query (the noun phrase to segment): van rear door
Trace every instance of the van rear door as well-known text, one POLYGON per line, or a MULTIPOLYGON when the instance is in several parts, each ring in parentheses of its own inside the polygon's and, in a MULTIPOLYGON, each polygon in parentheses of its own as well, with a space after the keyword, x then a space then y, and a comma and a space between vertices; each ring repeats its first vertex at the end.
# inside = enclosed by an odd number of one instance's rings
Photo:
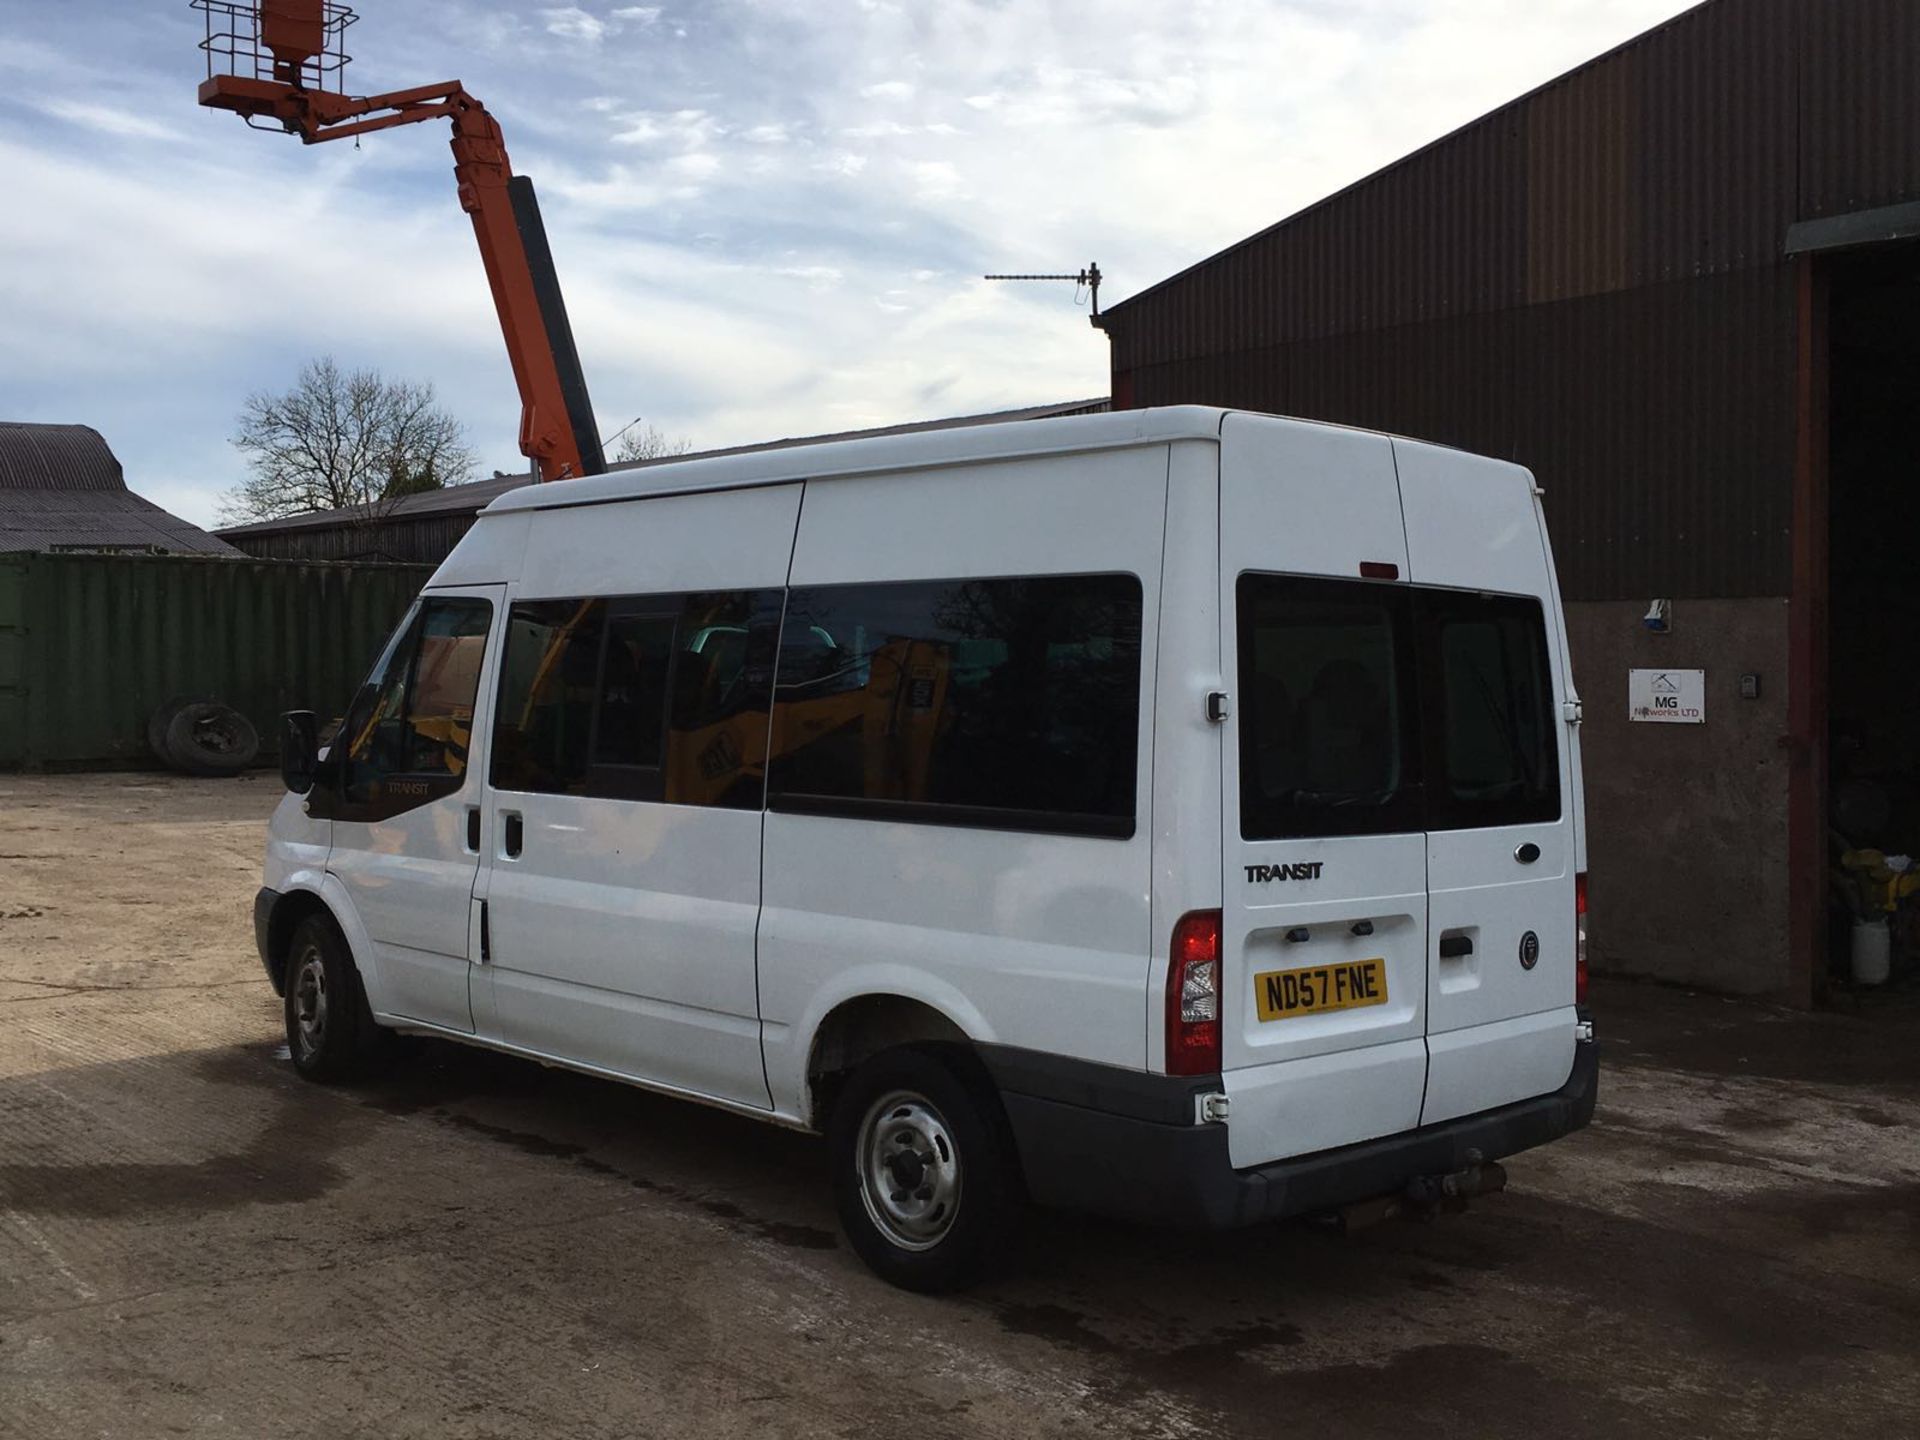
POLYGON ((1220 488, 1221 608, 1233 703, 1225 726, 1221 953, 1223 1082, 1232 1104, 1229 1143, 1232 1164, 1242 1168, 1404 1131, 1418 1125, 1427 1066, 1427 841, 1421 818, 1415 615, 1405 577, 1407 560, 1391 443, 1379 436, 1232 413, 1223 421, 1220 488))
POLYGON ((1424 444, 1395 440, 1416 615, 1423 720, 1429 905, 1428 1076, 1420 1123, 1432 1124, 1553 1091, 1567 1080, 1574 1054, 1576 811, 1572 742, 1562 717, 1571 692, 1553 627, 1558 613, 1543 523, 1531 476, 1518 467, 1424 444))

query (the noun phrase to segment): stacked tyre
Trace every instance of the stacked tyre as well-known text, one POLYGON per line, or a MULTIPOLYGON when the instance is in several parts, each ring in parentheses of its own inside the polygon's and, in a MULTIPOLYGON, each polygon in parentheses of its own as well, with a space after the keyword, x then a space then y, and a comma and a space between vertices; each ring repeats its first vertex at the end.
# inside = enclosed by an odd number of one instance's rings
POLYGON ((255 728, 238 710, 217 701, 200 697, 176 697, 154 711, 148 720, 147 739, 153 754, 171 768, 193 775, 214 777, 235 775, 249 767, 259 755, 259 739, 255 728))

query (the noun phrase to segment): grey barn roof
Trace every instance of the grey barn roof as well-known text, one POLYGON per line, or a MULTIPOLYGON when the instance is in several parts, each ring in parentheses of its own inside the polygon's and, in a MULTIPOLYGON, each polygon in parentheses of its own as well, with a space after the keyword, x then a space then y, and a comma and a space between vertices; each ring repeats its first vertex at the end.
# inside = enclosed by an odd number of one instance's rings
POLYGON ((120 549, 155 550, 169 553, 237 556, 242 552, 128 490, 120 463, 97 430, 81 425, 0 422, 0 554, 56 550, 120 549))

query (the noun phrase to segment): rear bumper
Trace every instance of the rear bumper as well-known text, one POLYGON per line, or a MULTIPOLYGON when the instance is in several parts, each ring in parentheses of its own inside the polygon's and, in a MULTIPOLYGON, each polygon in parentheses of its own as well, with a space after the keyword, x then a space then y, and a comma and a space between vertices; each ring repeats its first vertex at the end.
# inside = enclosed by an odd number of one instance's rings
POLYGON ((1508 1106, 1367 1142, 1242 1170, 1231 1168, 1226 1126, 1193 1123, 1195 1095, 1218 1089, 1218 1082, 1155 1077, 999 1047, 983 1047, 983 1057, 1000 1088, 1030 1193, 1037 1203, 1131 1220, 1192 1228, 1225 1229, 1331 1209, 1399 1191, 1413 1178, 1450 1173, 1518 1153, 1587 1126, 1593 1116, 1598 1086, 1597 1044, 1580 1041, 1569 1078, 1559 1090, 1508 1106))

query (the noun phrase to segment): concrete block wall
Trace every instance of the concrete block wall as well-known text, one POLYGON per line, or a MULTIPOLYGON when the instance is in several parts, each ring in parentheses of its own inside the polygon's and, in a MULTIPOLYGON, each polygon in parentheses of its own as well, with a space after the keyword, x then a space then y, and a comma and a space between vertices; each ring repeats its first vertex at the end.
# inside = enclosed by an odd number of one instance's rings
POLYGON ((1787 602, 1783 599, 1673 600, 1671 632, 1654 635, 1641 622, 1651 597, 1631 602, 1569 602, 1566 607, 1575 678, 1585 706, 1582 733, 1589 843, 1590 954, 1595 970, 1649 976, 1741 994, 1782 995, 1788 987, 1788 754, 1781 742, 1787 731, 1787 602), (1702 726, 1640 723, 1628 720, 1628 671, 1635 668, 1697 668, 1706 671, 1706 721, 1702 726), (1742 700, 1738 685, 1743 672, 1761 676, 1760 699, 1742 700))

